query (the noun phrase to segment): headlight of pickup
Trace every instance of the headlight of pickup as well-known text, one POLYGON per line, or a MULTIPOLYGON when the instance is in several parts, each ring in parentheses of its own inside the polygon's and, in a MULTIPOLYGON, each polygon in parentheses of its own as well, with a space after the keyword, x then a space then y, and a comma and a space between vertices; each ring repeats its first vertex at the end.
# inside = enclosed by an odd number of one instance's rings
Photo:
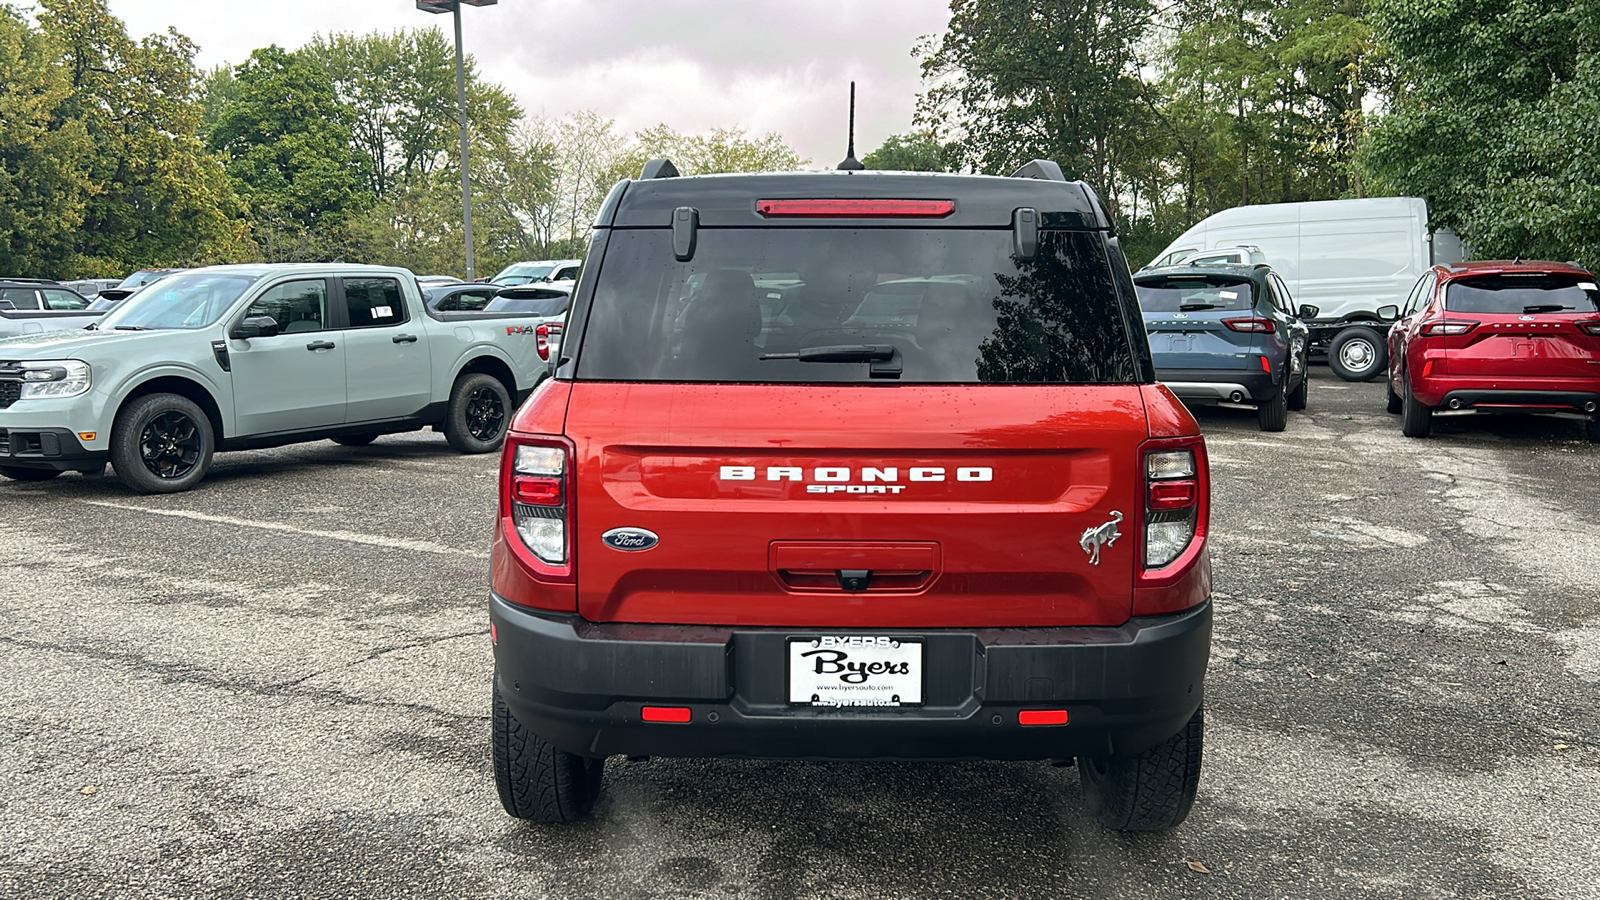
POLYGON ((34 398, 71 397, 86 393, 91 387, 90 366, 79 360, 28 360, 19 363, 22 372, 21 399, 34 398))

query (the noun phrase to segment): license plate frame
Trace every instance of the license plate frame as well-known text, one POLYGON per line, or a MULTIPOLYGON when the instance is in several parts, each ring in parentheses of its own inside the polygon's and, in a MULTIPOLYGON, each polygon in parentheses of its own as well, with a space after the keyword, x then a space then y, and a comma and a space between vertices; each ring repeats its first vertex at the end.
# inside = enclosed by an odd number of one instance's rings
POLYGON ((923 705, 926 682, 926 643, 921 637, 893 635, 794 635, 785 640, 785 680, 787 701, 791 706, 858 710, 916 707, 923 705), (818 667, 826 667, 827 671, 817 672, 818 667))

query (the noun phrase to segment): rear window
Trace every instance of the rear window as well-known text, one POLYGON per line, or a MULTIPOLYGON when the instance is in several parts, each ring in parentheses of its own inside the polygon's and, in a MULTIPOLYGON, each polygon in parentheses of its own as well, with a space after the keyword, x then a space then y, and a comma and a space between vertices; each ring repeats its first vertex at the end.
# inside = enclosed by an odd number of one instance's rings
POLYGON ((1600 292, 1592 276, 1573 273, 1509 273, 1468 277, 1448 282, 1444 303, 1446 310, 1465 313, 1502 314, 1527 314, 1572 312, 1585 313, 1600 311, 1600 292))
POLYGON ((1156 279, 1139 279, 1135 285, 1142 311, 1153 313, 1184 312, 1215 310, 1238 311, 1253 309, 1255 303, 1254 286, 1249 280, 1231 276, 1185 274, 1156 279))
POLYGON ((570 297, 568 293, 552 290, 530 289, 504 291, 487 305, 486 311, 527 313, 543 317, 562 316, 566 311, 570 297))
POLYGON ((811 228, 705 229, 700 230, 694 260, 676 262, 668 230, 617 230, 609 239, 579 356, 578 378, 593 380, 797 383, 830 382, 918 383, 1128 383, 1138 372, 1120 307, 1104 242, 1097 233, 1045 231, 1035 260, 1020 263, 1011 257, 1011 231, 811 228), (869 361, 812 362, 771 356, 835 346, 891 347, 901 371, 899 379, 873 378, 869 361))

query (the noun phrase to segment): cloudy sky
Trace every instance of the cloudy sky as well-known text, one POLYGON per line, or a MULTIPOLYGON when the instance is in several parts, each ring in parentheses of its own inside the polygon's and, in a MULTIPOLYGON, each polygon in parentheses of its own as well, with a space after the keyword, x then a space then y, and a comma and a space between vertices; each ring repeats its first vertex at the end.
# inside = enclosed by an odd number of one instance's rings
MULTIPOLYGON (((506 86, 529 111, 556 117, 591 108, 631 132, 662 122, 687 133, 737 125, 755 133, 778 132, 815 165, 831 166, 843 157, 849 80, 858 81, 858 155, 876 147, 886 135, 908 131, 920 77, 911 50, 919 36, 942 32, 948 20, 948 0, 500 0, 499 5, 463 11, 464 43, 487 77, 506 86)), ((199 44, 201 66, 241 62, 253 48, 273 43, 293 49, 318 32, 391 30, 404 27, 437 27, 449 34, 450 18, 417 11, 413 0, 275 0, 262 4, 191 0, 110 0, 110 6, 136 36, 175 27, 199 44)))

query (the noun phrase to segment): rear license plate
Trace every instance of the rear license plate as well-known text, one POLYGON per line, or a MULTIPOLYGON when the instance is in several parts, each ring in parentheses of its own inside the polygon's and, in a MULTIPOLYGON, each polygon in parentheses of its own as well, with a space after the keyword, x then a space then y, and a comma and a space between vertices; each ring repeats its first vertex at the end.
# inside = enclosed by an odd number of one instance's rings
POLYGON ((923 682, 923 643, 918 640, 879 636, 819 636, 804 638, 791 638, 788 643, 789 702, 793 704, 827 707, 890 707, 922 704, 923 682))

